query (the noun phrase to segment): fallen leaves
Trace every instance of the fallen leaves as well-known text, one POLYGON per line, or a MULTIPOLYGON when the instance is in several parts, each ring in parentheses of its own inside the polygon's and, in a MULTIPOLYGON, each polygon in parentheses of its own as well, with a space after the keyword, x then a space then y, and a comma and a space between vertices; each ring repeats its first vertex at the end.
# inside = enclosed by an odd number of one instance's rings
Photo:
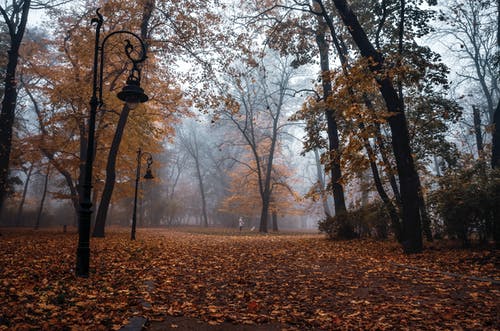
POLYGON ((78 329, 83 330, 116 330, 133 316, 144 316, 153 321, 159 321, 167 315, 193 317, 204 321, 208 324, 231 323, 241 324, 280 323, 284 328, 297 329, 466 329, 471 328, 493 330, 498 326, 499 285, 445 274, 454 272, 466 276, 499 279, 499 270, 490 266, 498 259, 494 252, 446 251, 431 250, 417 256, 408 257, 401 254, 397 245, 370 241, 331 242, 318 235, 290 236, 233 235, 229 233, 208 235, 168 230, 140 231, 140 241, 128 241, 128 232, 115 231, 103 239, 91 239, 91 277, 87 279, 75 278, 73 269, 76 235, 47 232, 4 232, 0 242, 0 330, 40 328, 50 330, 78 329))

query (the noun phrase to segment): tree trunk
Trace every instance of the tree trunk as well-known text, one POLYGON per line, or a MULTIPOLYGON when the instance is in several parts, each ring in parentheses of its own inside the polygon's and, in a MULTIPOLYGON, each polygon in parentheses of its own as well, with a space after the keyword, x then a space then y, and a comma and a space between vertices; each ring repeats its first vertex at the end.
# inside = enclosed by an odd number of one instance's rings
POLYGON ((423 232, 425 236, 427 241, 431 242, 433 241, 433 237, 431 227, 431 221, 427 211, 425 200, 421 185, 419 185, 419 205, 421 216, 423 232))
POLYGON ((320 158, 318 149, 314 149, 315 161, 318 180, 318 182, 320 186, 320 194, 323 206, 324 212, 327 218, 333 216, 328 201, 328 197, 325 191, 326 184, 325 181, 323 170, 321 166, 320 158))
MULTIPOLYGON (((428 215, 425 201, 423 191, 420 180, 419 179, 418 189, 418 193, 419 209, 421 214, 421 218, 423 230, 427 240, 430 242, 433 240, 431 229, 430 219, 428 215)), ((398 67, 402 66, 402 60, 404 56, 404 32, 406 13, 406 0, 400 0, 400 14, 398 30, 398 54, 399 56, 397 62, 398 67)), ((398 79, 397 84, 401 110, 404 113, 406 109, 403 91, 403 83, 401 79, 398 79)))
MULTIPOLYGON (((493 115, 493 121, 492 144, 492 152, 491 165, 494 170, 500 168, 500 100, 498 100, 496 108, 493 115)), ((497 52, 500 53, 500 0, 497 0, 497 52)), ((500 246, 500 222, 496 222, 497 230, 495 234, 499 240, 497 240, 497 247, 500 246)))
POLYGON ((359 190, 361 191, 360 206, 362 207, 366 207, 369 203, 369 191, 370 193, 369 187, 369 183, 366 172, 363 170, 357 174, 360 182, 359 185, 359 190))
POLYGON ((476 143, 478 154, 478 159, 482 159, 484 155, 483 139, 481 129, 481 119, 479 110, 476 106, 472 105, 473 113, 473 120, 476 143))
MULTIPOLYGON (((63 176, 70 191, 71 197, 71 202, 73 206, 75 213, 73 216, 77 216, 80 207, 78 199, 78 193, 77 189, 74 184, 70 173, 60 165, 54 157, 54 153, 42 147, 41 150, 44 155, 48 158, 50 162, 62 176, 63 176)), ((77 223, 76 221, 75 219, 75 223, 77 223)))
MULTIPOLYGON (((397 240, 401 243, 402 238, 401 231, 401 225, 399 216, 397 210, 394 206, 391 200, 384 189, 383 184, 381 180, 376 162, 375 154, 371 145, 367 137, 364 135, 364 146, 367 152, 370 162, 370 167, 372 171, 376 189, 391 219, 391 227, 395 236, 397 240)), ((361 129, 363 129, 365 125, 361 124, 361 129)))
MULTIPOLYGON (((77 217, 78 211, 80 207, 78 199, 80 195, 79 189, 80 185, 80 179, 77 186, 74 185, 73 179, 70 173, 62 166, 58 163, 54 156, 54 151, 45 147, 47 145, 43 139, 49 135, 44 125, 40 108, 39 109, 38 103, 29 89, 25 86, 24 90, 25 90, 28 96, 32 102, 37 118, 42 135, 41 136, 42 142, 40 146, 40 150, 44 156, 48 158, 50 164, 54 166, 59 173, 63 176, 70 191, 71 195, 71 201, 75 212, 74 217, 74 223, 78 226, 77 217)), ((80 175, 82 171, 80 168, 80 175)), ((80 131, 81 135, 83 133, 80 131)))
POLYGON ((8 51, 8 59, 5 76, 4 85, 4 93, 0 115, 0 207, 0 215, 3 209, 3 204, 8 183, 10 156, 12 145, 13 126, 15 117, 15 110, 17 102, 17 89, 16 72, 19 56, 19 49, 24 35, 31 1, 25 0, 22 4, 22 8, 18 10, 17 14, 21 14, 18 22, 9 19, 4 11, 4 20, 10 24, 9 35, 10 33, 10 48, 8 51))
POLYGON ((47 166, 47 172, 45 176, 44 185, 44 186, 40 203, 38 210, 37 215, 36 221, 34 229, 37 230, 39 229, 41 222, 41 218, 44 206, 46 195, 47 193, 48 183, 50 172, 50 162, 47 166))
POLYGON ((396 178, 394 174, 392 165, 388 155, 387 154, 384 139, 381 132, 380 124, 376 122, 376 134, 375 141, 379 149, 380 154, 383 162, 384 162, 386 169, 386 173, 396 201, 397 205, 401 208, 402 202, 401 196, 398 184, 396 178))
POLYGON ((118 154, 120 145, 130 110, 126 104, 122 109, 109 152, 106 167, 106 177, 104 186, 96 217, 92 237, 105 237, 105 228, 107 215, 116 179, 116 161, 118 154))
MULTIPOLYGON (((365 136, 364 141, 364 145, 370 160, 370 165, 374 178, 376 188, 391 218, 391 226, 398 241, 401 242, 401 226, 399 214, 387 194, 383 186, 375 161, 376 157, 374 152, 368 139, 365 136)), ((337 34, 333 23, 321 1, 316 2, 321 6, 323 17, 330 30, 333 43, 339 55, 339 58, 342 65, 343 71, 346 76, 348 75, 347 69, 349 66, 347 49, 342 39, 337 34)), ((380 127, 378 124, 377 126, 382 158, 386 165, 389 169, 388 174, 395 197, 396 201, 400 206, 400 197, 399 190, 397 186, 394 174, 392 173, 389 161, 383 149, 383 143, 380 132, 380 127)), ((374 108, 369 98, 365 95, 363 95, 364 102, 368 109, 374 112, 374 108)), ((402 36, 400 35, 400 41, 399 50, 402 51, 402 36)), ((359 126, 362 131, 365 126, 362 121, 359 126)), ((354 96, 354 91, 350 88, 349 93, 354 96)), ((403 8, 402 13, 404 12, 404 0, 402 0, 402 4, 403 8)), ((399 92, 402 94, 402 84, 399 92)))
POLYGON ((335 211, 336 215, 343 213, 347 210, 345 202, 345 199, 343 187, 340 181, 342 176, 340 164, 340 152, 339 147, 340 145, 338 133, 337 123, 334 116, 334 110, 328 106, 328 100, 331 94, 331 85, 329 61, 329 48, 325 36, 325 30, 327 27, 322 17, 318 19, 318 26, 316 30, 316 42, 318 46, 320 55, 320 63, 323 93, 323 100, 325 107, 325 113, 327 121, 327 130, 329 145, 329 149, 331 161, 331 177, 335 211))
POLYGON ((0 141, 2 142, 0 145, 0 213, 2 209, 8 182, 10 155, 12 144, 13 125, 15 114, 15 109, 17 101, 17 89, 15 76, 18 59, 18 52, 10 49, 8 53, 8 61, 5 80, 4 97, 2 104, 2 110, 0 114, 0 141))
MULTIPOLYGON (((388 76, 384 75, 376 77, 380 92, 385 102, 387 109, 392 115, 388 119, 392 134, 392 145, 397 166, 400 184, 402 203, 402 216, 403 220, 402 235, 404 252, 408 254, 421 252, 423 248, 421 229, 421 224, 418 193, 419 189, 419 181, 411 153, 406 117, 401 107, 401 103, 392 82, 388 76)), ((334 3, 345 25, 349 27, 349 31, 360 51, 362 56, 366 58, 370 58, 373 62, 369 67, 372 72, 379 73, 383 71, 384 61, 382 55, 375 50, 355 15, 344 0, 333 0, 334 3)))
MULTIPOLYGON (((105 184, 96 217, 95 224, 92 236, 95 237, 105 237, 105 226, 107 215, 116 177, 116 160, 119 148, 130 110, 126 104, 122 110, 109 153, 106 168, 106 177, 105 184)), ((143 7, 141 25, 141 31, 140 36, 142 40, 146 41, 146 52, 149 47, 147 43, 148 33, 148 27, 154 5, 154 0, 144 1, 143 7)))
POLYGON ((438 158, 435 154, 433 157, 435 170, 436 174, 437 177, 441 177, 442 176, 440 167, 438 158))
POLYGON ((500 99, 494 113, 493 125, 492 140, 492 150, 491 165, 493 169, 497 169, 500 168, 500 99))
POLYGON ((277 213, 276 211, 272 211, 272 220, 273 228, 273 232, 277 232, 279 231, 278 224, 278 218, 277 213))
POLYGON ((205 227, 208 227, 208 218, 207 213, 206 200, 204 186, 203 180, 200 167, 199 160, 198 158, 195 158, 195 162, 198 180, 199 187, 202 204, 202 219, 203 223, 201 224, 205 227))
POLYGON ((259 232, 263 233, 267 233, 268 231, 268 222, 269 208, 270 202, 269 193, 264 192, 262 196, 262 207, 260 221, 259 232))
POLYGON ((22 196, 18 209, 16 216, 16 223, 15 221, 16 226, 20 226, 20 223, 24 205, 27 193, 29 183, 32 173, 34 167, 34 163, 31 163, 28 171, 26 180, 24 184, 22 196))

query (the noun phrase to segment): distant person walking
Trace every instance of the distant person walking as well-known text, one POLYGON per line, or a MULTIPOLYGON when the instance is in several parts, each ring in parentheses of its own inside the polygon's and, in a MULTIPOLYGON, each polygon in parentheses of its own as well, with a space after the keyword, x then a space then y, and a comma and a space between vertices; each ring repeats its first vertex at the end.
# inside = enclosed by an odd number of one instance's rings
POLYGON ((239 231, 241 232, 244 225, 244 221, 243 217, 240 216, 239 219, 239 231))

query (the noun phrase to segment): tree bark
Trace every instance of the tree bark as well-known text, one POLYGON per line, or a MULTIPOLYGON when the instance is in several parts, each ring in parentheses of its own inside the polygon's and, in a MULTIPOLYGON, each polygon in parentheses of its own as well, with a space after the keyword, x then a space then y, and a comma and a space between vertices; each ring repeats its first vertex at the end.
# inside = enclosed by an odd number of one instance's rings
POLYGON ((373 64, 369 67, 371 71, 375 73, 379 89, 386 104, 387 109, 392 115, 388 119, 392 134, 392 144, 398 172, 400 184, 402 203, 402 216, 403 220, 402 235, 404 252, 408 254, 421 252, 423 248, 421 229, 421 224, 418 193, 419 187, 419 181, 411 152, 408 130, 407 126, 406 117, 402 109, 400 100, 392 82, 387 75, 380 75, 384 68, 384 60, 381 54, 375 50, 355 15, 347 4, 345 0, 333 0, 335 6, 359 49, 363 57, 372 59, 373 64))
POLYGON ((481 119, 479 110, 476 106, 472 105, 473 113, 473 120, 476 143, 478 154, 478 159, 482 159, 484 155, 483 139, 481 129, 481 119))
POLYGON ((116 179, 116 162, 119 150, 119 148, 130 110, 126 104, 122 109, 109 152, 106 167, 106 176, 105 183, 95 220, 95 223, 92 235, 94 237, 105 237, 105 228, 108 210, 114 188, 114 186, 116 179))
POLYGON ((27 177, 24 184, 22 196, 18 209, 16 216, 16 226, 20 226, 20 223, 24 205, 27 193, 29 183, 32 173, 34 166, 33 162, 32 164, 31 162, 27 175, 27 177))
MULTIPOLYGON (((391 222, 391 227, 395 236, 397 240, 401 243, 402 239, 400 218, 398 214, 397 210, 389 197, 384 189, 382 181, 380 177, 377 165, 375 161, 375 154, 371 145, 367 137, 364 137, 363 140, 365 149, 366 149, 370 163, 370 167, 373 175, 375 186, 380 197, 389 215, 391 222)), ((361 129, 363 129, 365 125, 361 125, 361 129)))
MULTIPOLYGON (((498 100, 496 108, 493 115, 493 121, 492 144, 492 152, 491 165, 494 170, 500 168, 500 100, 498 100)), ((500 53, 500 0, 497 0, 497 52, 500 53)), ((497 247, 500 246, 500 222, 497 222, 497 230, 495 234, 498 238, 497 243, 497 247)))
POLYGON ((344 192, 342 184, 340 182, 342 175, 340 164, 340 145, 338 133, 337 123, 334 116, 334 110, 329 107, 328 104, 331 93, 332 86, 331 85, 329 61, 329 48, 326 40, 325 33, 327 26, 322 17, 318 17, 318 26, 316 30, 316 42, 319 49, 321 74, 323 94, 323 100, 325 107, 325 113, 327 121, 327 130, 329 145, 329 149, 331 161, 331 177, 335 211, 336 215, 346 212, 347 208, 346 208, 344 192))
POLYGON ((39 208, 38 209, 36 221, 34 229, 37 230, 39 229, 41 222, 41 218, 43 210, 47 192, 49 176, 50 174, 50 163, 48 163, 47 168, 47 172, 45 176, 43 192, 42 191, 42 196, 40 202, 39 208))
MULTIPOLYGON (((95 220, 95 224, 92 236, 95 237, 105 237, 105 227, 107 215, 114 187, 116 176, 116 161, 121 141, 128 117, 130 110, 126 104, 122 110, 116 129, 108 157, 106 168, 106 177, 105 184, 99 205, 95 220)), ((154 0, 149 0, 144 2, 143 7, 141 25, 141 38, 145 43, 147 52, 149 48, 147 43, 149 22, 155 5, 154 0)))
POLYGON ((278 216, 276 211, 272 211, 272 220, 273 228, 273 232, 277 232, 279 231, 278 224, 278 216))
POLYGON ((264 193, 261 195, 262 199, 262 205, 260 221, 259 228, 259 232, 263 233, 267 233, 268 231, 268 222, 269 210, 270 200, 269 193, 264 193))
POLYGON ((21 13, 20 21, 16 22, 7 14, 4 7, 0 7, 0 11, 9 30, 10 42, 10 47, 8 51, 8 59, 5 76, 4 85, 4 93, 0 115, 0 209, 0 215, 2 210, 8 183, 10 156, 12 145, 13 126, 15 117, 15 110, 17 102, 17 91, 16 72, 19 56, 19 50, 24 34, 27 22, 31 0, 25 0, 17 10, 21 13))
MULTIPOLYGON (((204 227, 208 227, 208 220, 206 204, 205 189, 201 172, 199 161, 198 152, 197 154, 196 152, 197 156, 195 159, 195 163, 197 174, 200 193, 202 204, 202 220, 203 224, 202 224, 204 227)), ((195 146, 196 150, 199 147, 195 146)))
POLYGON ((493 169, 499 169, 500 167, 500 101, 499 99, 494 115, 493 123, 492 144, 492 150, 491 165, 493 169))
POLYGON ((333 216, 328 201, 328 197, 326 193, 325 194, 325 189, 326 185, 322 167, 321 166, 320 158, 318 149, 315 148, 314 151, 316 168, 318 180, 320 187, 319 189, 324 211, 326 217, 330 217, 333 216))
POLYGON ((427 241, 431 242, 433 241, 433 237, 431 227, 431 221, 427 211, 425 200, 421 185, 419 185, 419 193, 418 191, 419 199, 419 205, 421 216, 422 226, 423 232, 425 236, 427 241))

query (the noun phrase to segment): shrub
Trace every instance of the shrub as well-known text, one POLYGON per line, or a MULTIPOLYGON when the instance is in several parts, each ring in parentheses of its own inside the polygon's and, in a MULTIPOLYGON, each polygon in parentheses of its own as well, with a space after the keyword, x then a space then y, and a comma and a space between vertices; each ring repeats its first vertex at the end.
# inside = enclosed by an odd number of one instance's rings
POLYGON ((479 163, 473 166, 452 173, 448 173, 439 180, 439 188, 431 194, 430 203, 443 225, 443 231, 448 237, 460 239, 465 247, 471 245, 472 234, 476 233, 481 242, 492 239, 499 243, 500 191, 500 170, 492 171, 487 169, 483 163, 479 163))
POLYGON ((350 239, 362 237, 375 237, 381 239, 385 239, 388 237, 389 229, 387 220, 388 216, 386 210, 381 202, 374 202, 352 211, 342 213, 319 221, 319 230, 327 234, 330 239, 350 239))

